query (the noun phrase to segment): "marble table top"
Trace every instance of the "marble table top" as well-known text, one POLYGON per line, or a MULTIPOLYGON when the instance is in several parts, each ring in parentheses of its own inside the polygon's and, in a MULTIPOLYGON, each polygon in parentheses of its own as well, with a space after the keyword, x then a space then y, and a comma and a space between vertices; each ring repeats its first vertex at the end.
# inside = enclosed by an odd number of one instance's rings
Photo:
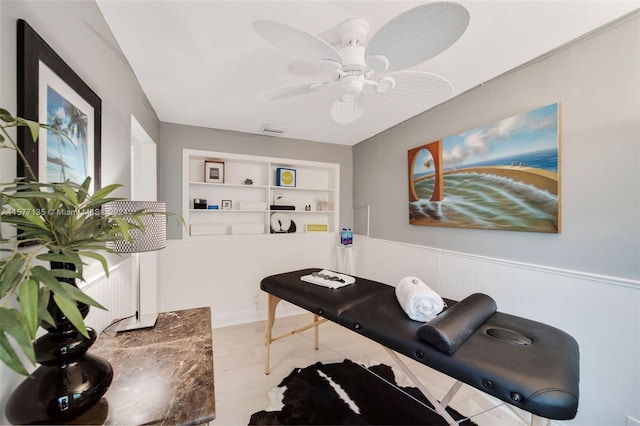
POLYGON ((215 407, 212 338, 210 307, 160 313, 155 327, 118 333, 110 328, 99 337, 89 353, 104 358, 110 362, 114 371, 114 377, 110 388, 98 404, 74 421, 80 424, 195 424, 210 422, 215 418, 215 407))

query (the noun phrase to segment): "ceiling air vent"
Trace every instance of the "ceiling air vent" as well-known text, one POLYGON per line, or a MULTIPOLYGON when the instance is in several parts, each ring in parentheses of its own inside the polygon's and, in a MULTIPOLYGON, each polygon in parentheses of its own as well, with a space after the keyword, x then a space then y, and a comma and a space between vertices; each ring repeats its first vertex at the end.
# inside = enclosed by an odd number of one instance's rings
POLYGON ((259 132, 266 135, 275 136, 280 136, 284 134, 286 132, 287 128, 274 126, 268 124, 264 124, 259 132))

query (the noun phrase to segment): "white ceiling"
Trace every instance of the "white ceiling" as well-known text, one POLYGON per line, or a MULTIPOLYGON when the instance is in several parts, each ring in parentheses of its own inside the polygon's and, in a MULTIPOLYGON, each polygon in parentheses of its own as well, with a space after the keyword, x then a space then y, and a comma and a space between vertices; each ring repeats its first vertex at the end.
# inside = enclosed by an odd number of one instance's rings
MULTIPOLYGON (((259 96, 272 89, 299 82, 321 80, 329 76, 320 68, 304 62, 272 46, 253 31, 252 22, 259 19, 277 21, 318 36, 334 46, 339 46, 338 24, 352 17, 364 18, 370 24, 370 37, 384 24, 402 12, 426 2, 404 1, 278 1, 96 0, 102 13, 161 121, 259 134, 263 124, 287 128, 284 137, 321 142, 354 145, 424 111, 425 107, 402 103, 371 93, 364 116, 349 124, 336 124, 330 117, 331 105, 338 95, 333 88, 288 99, 268 100, 259 96)), ((639 7, 640 1, 505 1, 472 1, 458 1, 470 12, 470 24, 463 36, 450 48, 434 58, 411 69, 432 72, 445 78, 453 84, 455 96, 568 42, 639 7)))

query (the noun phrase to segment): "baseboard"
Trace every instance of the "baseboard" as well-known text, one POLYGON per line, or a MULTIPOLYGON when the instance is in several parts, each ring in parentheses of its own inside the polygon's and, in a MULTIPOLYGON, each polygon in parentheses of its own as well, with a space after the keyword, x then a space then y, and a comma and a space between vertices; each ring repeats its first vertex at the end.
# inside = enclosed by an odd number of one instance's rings
MULTIPOLYGON (((214 329, 229 326, 253 322, 266 321, 267 317, 267 309, 261 309, 259 310, 248 310, 224 314, 216 315, 215 310, 212 314, 212 325, 214 329)), ((276 317, 278 318, 307 313, 309 312, 301 308, 286 302, 281 302, 276 311, 276 317)))

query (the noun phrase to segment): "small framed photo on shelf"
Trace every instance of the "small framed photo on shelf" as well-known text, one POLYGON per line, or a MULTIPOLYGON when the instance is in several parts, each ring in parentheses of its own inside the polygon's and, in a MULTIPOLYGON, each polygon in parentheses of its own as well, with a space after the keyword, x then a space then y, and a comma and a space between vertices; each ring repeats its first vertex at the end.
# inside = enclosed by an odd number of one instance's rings
POLYGON ((230 200, 222 200, 221 203, 221 209, 224 210, 231 210, 232 208, 232 201, 230 200))
POLYGON ((224 162, 206 160, 205 163, 204 177, 204 181, 210 183, 224 183, 224 162))
POLYGON ((296 170, 291 168, 276 168, 276 185, 286 187, 296 187, 296 170))

